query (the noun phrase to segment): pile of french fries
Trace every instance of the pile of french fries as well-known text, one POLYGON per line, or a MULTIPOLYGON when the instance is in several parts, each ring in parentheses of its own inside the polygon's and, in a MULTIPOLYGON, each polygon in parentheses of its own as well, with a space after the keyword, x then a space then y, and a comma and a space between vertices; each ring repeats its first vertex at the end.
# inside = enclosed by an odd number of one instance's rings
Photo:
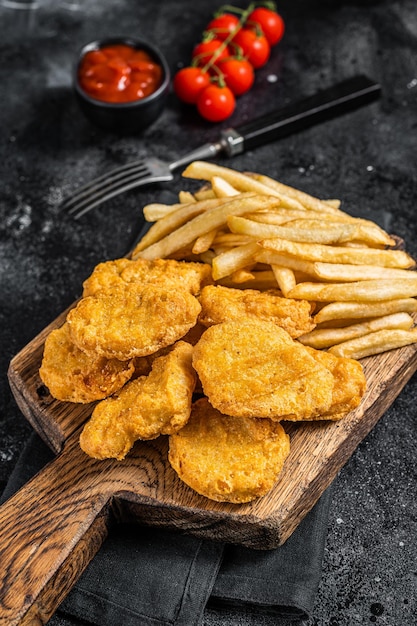
POLYGON ((417 330, 414 326, 413 314, 417 312, 417 274, 414 259, 404 251, 396 248, 397 241, 372 221, 354 217, 341 210, 339 200, 321 200, 262 174, 248 174, 207 162, 194 161, 183 172, 183 177, 205 181, 205 185, 196 192, 180 191, 178 203, 168 205, 155 203, 144 206, 144 218, 153 224, 133 251, 132 258, 171 258, 202 261, 211 264, 214 282, 230 287, 265 290, 278 288, 284 298, 307 300, 314 304, 315 329, 299 338, 304 345, 328 350, 336 355, 359 359, 417 342, 417 330))

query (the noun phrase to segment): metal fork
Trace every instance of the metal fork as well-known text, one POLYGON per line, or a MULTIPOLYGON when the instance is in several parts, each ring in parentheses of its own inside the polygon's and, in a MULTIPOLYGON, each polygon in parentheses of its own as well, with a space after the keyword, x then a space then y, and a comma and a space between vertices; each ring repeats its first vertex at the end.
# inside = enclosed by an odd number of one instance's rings
POLYGON ((222 153, 231 157, 333 117, 370 102, 380 95, 380 86, 365 76, 359 75, 283 108, 271 112, 249 123, 222 131, 217 141, 203 145, 175 161, 168 163, 157 158, 134 161, 104 174, 82 187, 73 195, 63 200, 61 208, 77 219, 98 205, 116 196, 134 188, 151 183, 171 181, 174 177, 173 172, 195 160, 211 159, 222 153))

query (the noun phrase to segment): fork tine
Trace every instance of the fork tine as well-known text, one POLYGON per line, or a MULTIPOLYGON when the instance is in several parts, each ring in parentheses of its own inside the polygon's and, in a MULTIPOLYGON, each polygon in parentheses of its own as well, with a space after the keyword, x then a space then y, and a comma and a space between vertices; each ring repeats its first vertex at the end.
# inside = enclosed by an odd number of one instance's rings
POLYGON ((97 190, 97 189, 103 182, 117 181, 126 174, 134 173, 138 175, 142 175, 150 172, 145 162, 143 161, 136 161, 112 170, 92 180, 88 183, 78 189, 76 193, 63 200, 61 207, 64 210, 69 210, 71 206, 77 203, 84 198, 97 190))
POLYGON ((110 199, 115 196, 139 186, 154 182, 160 182, 172 180, 172 175, 168 173, 164 175, 159 174, 153 175, 149 170, 139 175, 135 172, 127 176, 121 177, 116 181, 110 181, 107 185, 103 186, 94 193, 92 191, 86 198, 81 198, 77 204, 72 206, 68 213, 73 215, 74 219, 77 219, 98 205, 110 199))

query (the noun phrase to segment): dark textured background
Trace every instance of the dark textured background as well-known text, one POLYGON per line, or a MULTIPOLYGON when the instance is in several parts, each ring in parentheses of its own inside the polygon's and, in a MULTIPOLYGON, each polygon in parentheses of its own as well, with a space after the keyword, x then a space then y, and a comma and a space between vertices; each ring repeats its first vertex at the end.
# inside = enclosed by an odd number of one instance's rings
MULTIPOLYGON (((59 201, 81 183, 111 167, 138 156, 157 155, 171 160, 217 135, 218 130, 171 97, 161 118, 141 136, 121 137, 94 128, 80 115, 71 90, 71 70, 78 48, 97 37, 119 34, 144 36, 165 51, 173 71, 188 61, 191 49, 219 1, 182 1, 86 0, 81 3, 40 0, 41 7, 31 13, 0 8, 0 81, 1 87, 0 142, 0 491, 4 486, 30 430, 9 391, 6 375, 9 359, 80 294, 81 284, 97 262, 126 254, 141 225, 141 207, 148 201, 168 198, 167 192, 193 186, 177 177, 174 183, 133 192, 109 202, 75 223, 59 211, 59 201)), ((257 72, 255 87, 240 99, 234 116, 219 127, 234 125, 363 71, 381 83, 384 96, 377 103, 224 163, 240 169, 260 171, 321 197, 341 197, 345 211, 369 218, 405 239, 408 251, 417 256, 415 213, 417 194, 417 16, 415 0, 334 1, 293 0, 277 4, 288 25, 285 38, 275 50, 268 65, 257 72)), ((415 376, 345 466, 336 480, 321 582, 311 626, 349 626, 372 623, 390 626, 410 626, 417 623, 416 500, 416 424, 417 380, 415 376)), ((277 622, 263 615, 206 613, 205 625, 271 626, 277 622)), ((54 626, 75 625, 58 613, 50 622, 54 626)))

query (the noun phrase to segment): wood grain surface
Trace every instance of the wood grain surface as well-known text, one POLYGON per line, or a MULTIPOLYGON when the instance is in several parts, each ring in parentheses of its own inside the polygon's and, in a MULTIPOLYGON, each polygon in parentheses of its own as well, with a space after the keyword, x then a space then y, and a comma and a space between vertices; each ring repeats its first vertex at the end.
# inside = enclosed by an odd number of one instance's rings
POLYGON ((0 560, 2 567, 0 590, 0 625, 44 624, 97 551, 106 535, 110 521, 136 521, 140 524, 166 527, 205 538, 239 544, 258 549, 272 549, 284 543, 318 499, 359 444, 391 404, 417 368, 417 344, 362 360, 367 380, 367 391, 360 406, 339 422, 284 423, 291 438, 291 451, 275 487, 265 496, 251 503, 239 505, 215 502, 197 494, 181 482, 167 461, 167 437, 162 437, 149 442, 138 442, 124 461, 91 459, 83 453, 78 444, 79 430, 95 405, 80 405, 53 400, 38 375, 45 338, 52 328, 62 325, 66 311, 14 357, 9 368, 9 381, 18 405, 33 427, 57 454, 56 458, 0 508, 0 560))

